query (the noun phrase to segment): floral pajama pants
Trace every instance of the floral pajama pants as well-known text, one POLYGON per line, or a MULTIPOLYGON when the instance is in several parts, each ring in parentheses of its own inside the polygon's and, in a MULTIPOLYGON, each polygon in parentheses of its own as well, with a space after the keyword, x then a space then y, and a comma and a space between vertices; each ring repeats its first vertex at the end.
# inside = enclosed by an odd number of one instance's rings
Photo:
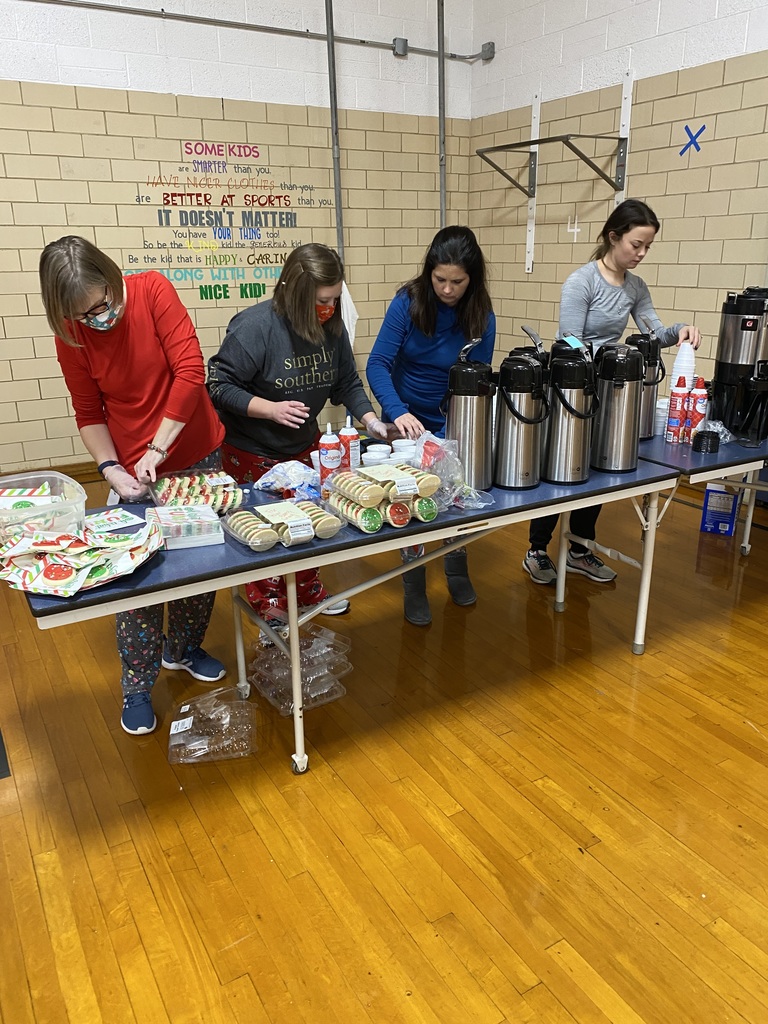
MULTIPOLYGON (((164 606, 160 604, 120 613, 116 617, 116 636, 121 665, 121 684, 124 696, 145 689, 151 689, 160 671, 164 645, 167 637, 169 656, 177 661, 202 644, 210 620, 215 598, 215 592, 169 602, 167 631, 163 633, 164 606)), ((212 454, 183 472, 221 470, 221 449, 216 449, 212 454)))

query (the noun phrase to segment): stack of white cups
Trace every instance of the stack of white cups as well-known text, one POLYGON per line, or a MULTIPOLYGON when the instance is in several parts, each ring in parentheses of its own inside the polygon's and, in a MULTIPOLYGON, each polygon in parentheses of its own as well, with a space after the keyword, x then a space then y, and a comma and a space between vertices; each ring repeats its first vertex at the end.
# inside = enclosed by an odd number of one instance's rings
POLYGON ((656 404, 654 426, 654 436, 665 435, 669 411, 669 398, 659 398, 656 404))
POLYGON ((676 356, 671 376, 671 384, 673 387, 677 386, 678 381, 681 376, 685 378, 685 385, 688 391, 693 388, 695 381, 695 353, 691 342, 684 342, 679 345, 676 356))

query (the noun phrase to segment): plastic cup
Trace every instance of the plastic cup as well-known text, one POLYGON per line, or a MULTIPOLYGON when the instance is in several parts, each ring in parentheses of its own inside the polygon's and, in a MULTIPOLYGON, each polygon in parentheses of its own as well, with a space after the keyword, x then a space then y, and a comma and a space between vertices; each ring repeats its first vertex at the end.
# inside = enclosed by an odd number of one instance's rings
POLYGON ((315 471, 319 472, 320 466, 319 460, 320 456, 319 450, 315 450, 310 452, 310 457, 313 467, 315 471))
POLYGON ((395 439, 391 444, 392 449, 395 451, 406 449, 415 449, 417 443, 411 439, 403 438, 401 439, 395 439))
POLYGON ((367 454, 375 454, 377 453, 382 454, 387 457, 391 454, 392 449, 389 444, 375 444, 367 446, 366 451, 367 454))
POLYGON ((370 454, 366 451, 361 457, 362 464, 366 466, 380 465, 389 462, 389 456, 384 453, 376 453, 370 454))

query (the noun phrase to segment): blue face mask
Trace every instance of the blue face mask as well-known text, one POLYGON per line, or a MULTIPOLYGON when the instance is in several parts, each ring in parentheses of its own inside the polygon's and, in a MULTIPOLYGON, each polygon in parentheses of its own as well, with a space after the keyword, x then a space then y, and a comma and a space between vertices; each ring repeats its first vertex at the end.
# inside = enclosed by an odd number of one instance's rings
POLYGON ((91 329, 102 331, 106 331, 112 328, 116 323, 122 310, 122 305, 114 307, 110 304, 107 309, 102 312, 84 318, 82 322, 91 329))

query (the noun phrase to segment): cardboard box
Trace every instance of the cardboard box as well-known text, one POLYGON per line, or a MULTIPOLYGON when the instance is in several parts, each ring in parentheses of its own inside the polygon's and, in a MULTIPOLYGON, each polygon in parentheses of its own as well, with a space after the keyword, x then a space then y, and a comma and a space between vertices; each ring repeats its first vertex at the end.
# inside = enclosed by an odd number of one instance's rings
POLYGON ((726 485, 718 483, 707 483, 705 492, 700 531, 725 536, 733 536, 735 531, 742 492, 728 489, 726 485))

